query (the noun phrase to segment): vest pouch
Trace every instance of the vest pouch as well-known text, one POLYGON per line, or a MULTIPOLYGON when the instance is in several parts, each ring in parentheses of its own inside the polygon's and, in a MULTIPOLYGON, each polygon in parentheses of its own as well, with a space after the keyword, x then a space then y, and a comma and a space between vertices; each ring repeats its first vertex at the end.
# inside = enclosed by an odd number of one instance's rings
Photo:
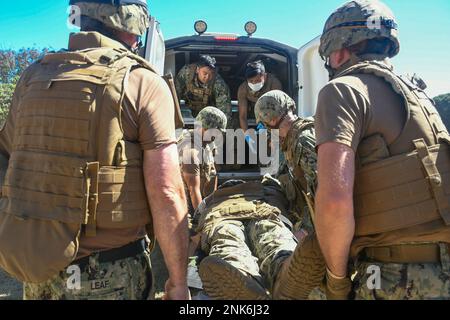
POLYGON ((52 278, 67 267, 76 258, 79 247, 79 243, 78 238, 80 234, 81 224, 71 223, 30 218, 22 219, 10 214, 2 212, 0 215, 0 266, 11 276, 23 282, 36 283, 40 283, 52 278))
POLYGON ((87 209, 90 177, 86 173, 86 163, 81 159, 55 155, 47 153, 16 151, 11 156, 9 160, 9 168, 2 186, 2 197, 0 201, 0 266, 8 273, 20 281, 34 283, 41 283, 55 276, 69 265, 76 258, 79 247, 79 238, 81 231, 81 226, 87 222, 87 209))
POLYGON ((112 229, 120 229, 144 226, 151 223, 151 215, 146 194, 143 172, 141 167, 120 167, 104 166, 100 168, 98 179, 99 200, 97 210, 97 219, 96 223, 99 228, 112 229))
POLYGON ((253 202, 241 201, 239 202, 233 203, 229 203, 225 202, 223 207, 221 206, 219 207, 222 215, 223 217, 236 215, 245 216, 249 215, 253 213, 256 213, 257 207, 255 203, 253 202))

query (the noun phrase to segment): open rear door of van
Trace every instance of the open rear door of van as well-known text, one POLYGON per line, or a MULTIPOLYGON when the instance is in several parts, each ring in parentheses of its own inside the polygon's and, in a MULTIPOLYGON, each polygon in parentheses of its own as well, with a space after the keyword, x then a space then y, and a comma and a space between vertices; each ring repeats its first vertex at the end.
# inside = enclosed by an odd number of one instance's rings
POLYGON ((320 44, 320 37, 317 37, 299 49, 298 58, 299 85, 298 86, 299 90, 298 113, 300 117, 309 117, 314 115, 316 110, 318 95, 320 91, 327 83, 329 79, 328 71, 324 68, 324 62, 321 58, 318 51, 320 44))
POLYGON ((144 57, 149 63, 153 65, 156 70, 160 75, 164 75, 165 51, 165 43, 163 35, 160 29, 159 22, 152 16, 150 22, 150 26, 148 29, 146 42, 145 46, 144 57))

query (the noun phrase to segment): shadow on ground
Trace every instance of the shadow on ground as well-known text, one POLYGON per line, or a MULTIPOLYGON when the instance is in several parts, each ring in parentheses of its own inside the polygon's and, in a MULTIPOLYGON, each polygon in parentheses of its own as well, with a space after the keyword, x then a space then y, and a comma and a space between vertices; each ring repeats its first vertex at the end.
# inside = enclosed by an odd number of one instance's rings
POLYGON ((0 300, 22 300, 23 296, 22 295, 22 284, 6 275, 4 271, 0 269, 0 300))

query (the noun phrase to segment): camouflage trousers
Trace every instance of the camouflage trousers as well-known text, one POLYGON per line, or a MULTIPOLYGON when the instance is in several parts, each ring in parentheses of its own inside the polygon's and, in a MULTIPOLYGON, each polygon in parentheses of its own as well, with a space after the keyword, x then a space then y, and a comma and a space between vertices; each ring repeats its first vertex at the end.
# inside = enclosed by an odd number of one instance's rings
POLYGON ((152 273, 149 253, 147 251, 132 257, 105 263, 99 263, 98 254, 94 254, 89 257, 89 264, 81 268, 75 264, 68 267, 53 278, 43 283, 36 284, 24 283, 24 300, 146 300, 152 297, 152 273))
POLYGON ((243 272, 252 276, 262 285, 267 288, 271 289, 282 264, 293 252, 297 246, 297 241, 292 233, 281 221, 267 220, 254 220, 248 221, 229 220, 221 222, 215 227, 211 237, 205 240, 210 249, 208 255, 218 257, 224 260, 243 272))
POLYGON ((441 262, 433 264, 394 264, 363 262, 356 263, 356 268, 357 274, 354 280, 355 299, 360 300, 450 300, 450 256, 446 246, 441 246, 441 262), (378 289, 376 279, 377 273, 373 270, 380 270, 379 275, 380 279, 378 289))

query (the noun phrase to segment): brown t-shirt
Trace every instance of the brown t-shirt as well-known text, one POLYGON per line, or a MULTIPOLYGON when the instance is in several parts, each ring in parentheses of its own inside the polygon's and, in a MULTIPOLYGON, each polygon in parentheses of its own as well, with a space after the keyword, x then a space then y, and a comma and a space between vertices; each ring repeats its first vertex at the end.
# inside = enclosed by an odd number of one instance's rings
POLYGON ((406 113, 400 96, 395 93, 384 80, 375 76, 367 74, 341 77, 332 81, 320 91, 315 121, 317 146, 327 142, 337 142, 352 148, 355 153, 361 140, 376 133, 381 133, 388 144, 392 143, 400 134, 406 119, 406 113))
MULTIPOLYGON (((202 197, 206 197, 215 191, 217 174, 214 161, 214 143, 203 146, 194 147, 192 144, 194 139, 191 133, 186 132, 183 139, 178 143, 178 147, 181 167, 181 172, 200 177, 200 185, 202 197), (201 149, 202 155, 200 152, 201 149)), ((189 195, 189 191, 186 186, 187 195, 189 195)))
MULTIPOLYGON (((126 141, 138 142, 141 146, 142 150, 153 150, 176 142, 175 134, 174 113, 174 109, 173 100, 169 88, 162 78, 146 69, 142 68, 138 68, 131 72, 127 83, 125 101, 122 116, 122 124, 126 141)), ((80 239, 80 246, 78 258, 90 255, 94 252, 120 247, 144 237, 146 233, 144 226, 139 228, 121 229, 113 230, 97 229, 97 236, 89 238, 82 235, 80 239)))
MULTIPOLYGON (((400 134, 406 120, 406 112, 401 97, 395 93, 388 83, 382 79, 373 75, 364 74, 340 77, 332 81, 322 89, 319 95, 315 122, 317 146, 330 142, 336 142, 348 146, 356 152, 361 141, 365 138, 377 133, 381 134, 388 144, 392 143, 400 134)), ((398 231, 389 232, 373 236, 356 238, 352 246, 352 255, 356 255, 362 248, 369 246, 382 246, 414 242, 440 241, 445 242, 450 242, 450 234, 440 221, 398 231)), ((389 149, 391 155, 401 154, 413 150, 413 143, 401 145, 397 145, 395 150, 389 149)))
POLYGON ((271 74, 267 74, 267 79, 262 89, 257 92, 253 92, 249 87, 247 81, 243 82, 240 86, 238 90, 238 102, 239 108, 248 108, 247 114, 248 118, 255 119, 254 111, 254 107, 259 98, 266 93, 273 90, 282 90, 282 84, 275 76, 271 74))

